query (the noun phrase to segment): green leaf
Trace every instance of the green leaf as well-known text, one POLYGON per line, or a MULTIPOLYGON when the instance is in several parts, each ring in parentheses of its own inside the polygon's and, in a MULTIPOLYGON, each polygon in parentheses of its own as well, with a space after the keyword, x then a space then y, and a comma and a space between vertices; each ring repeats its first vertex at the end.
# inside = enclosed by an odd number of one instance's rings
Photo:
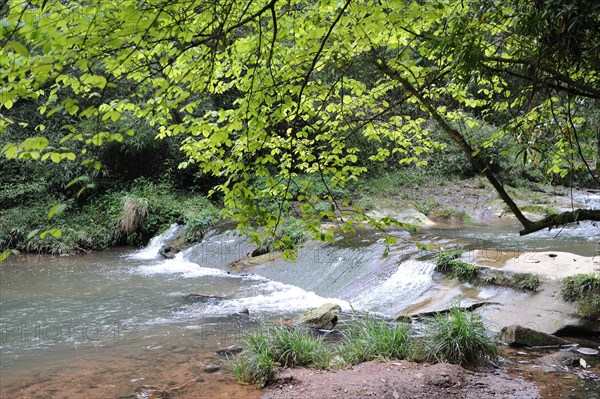
POLYGON ((7 250, 1 253, 0 254, 0 262, 1 262, 5 261, 8 257, 12 255, 17 256, 21 253, 20 252, 16 250, 7 250))
POLYGON ((27 236, 27 240, 30 240, 31 239, 38 234, 40 230, 39 229, 35 229, 35 230, 30 231, 28 235, 27 236))
POLYGON ((18 54, 24 57, 28 57, 29 55, 28 49, 22 43, 15 41, 11 41, 9 44, 18 54))
POLYGON ((62 214, 66 208, 66 204, 62 203, 61 203, 53 206, 50 210, 48 214, 48 219, 51 219, 53 216, 62 214))

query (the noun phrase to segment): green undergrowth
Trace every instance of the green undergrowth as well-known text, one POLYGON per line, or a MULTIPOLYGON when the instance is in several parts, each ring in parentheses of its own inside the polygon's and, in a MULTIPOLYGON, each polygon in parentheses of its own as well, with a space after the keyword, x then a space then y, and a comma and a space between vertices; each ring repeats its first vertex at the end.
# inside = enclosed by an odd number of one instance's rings
POLYGON ((357 322, 353 327, 346 335, 346 340, 336 348, 337 355, 343 365, 354 365, 371 360, 380 360, 401 359, 408 358, 411 350, 411 337, 409 327, 405 325, 393 325, 384 321, 368 317, 367 319, 357 322))
POLYGON ((435 258, 436 265, 435 270, 452 278, 457 278, 462 281, 473 282, 479 277, 480 269, 476 266, 468 263, 459 259, 462 255, 463 251, 462 249, 450 249, 452 250, 443 251, 437 254, 435 258))
POLYGON ((274 235, 268 235, 264 237, 254 236, 254 240, 258 241, 258 246, 253 252, 254 256, 265 254, 277 250, 291 250, 298 247, 310 237, 310 234, 299 219, 292 217, 286 217, 281 219, 279 224, 276 229, 274 235))
POLYGON ((183 194, 166 183, 156 183, 143 179, 137 179, 129 189, 105 192, 80 203, 63 198, 50 196, 0 210, 0 253, 8 249, 24 252, 62 254, 104 249, 109 247, 126 244, 140 246, 175 222, 186 224, 186 238, 190 242, 201 238, 208 227, 219 220, 218 211, 204 196, 183 194), (49 211, 55 204, 64 204, 63 212, 48 218, 49 211))
POLYGON ((428 326, 425 335, 423 349, 423 354, 426 360, 432 362, 445 362, 459 364, 466 366, 475 365, 485 358, 496 359, 500 354, 495 341, 488 336, 484 325, 479 316, 462 310, 458 308, 453 308, 449 315, 437 315, 434 322, 428 326))
POLYGON ((502 272, 491 271, 488 269, 473 265, 460 259, 463 253, 463 248, 456 248, 439 252, 435 256, 435 270, 451 278, 456 278, 462 281, 477 284, 502 286, 521 290, 534 292, 537 291, 540 285, 540 281, 537 276, 525 273, 506 274, 502 272))
POLYGON ((259 329, 246 334, 243 352, 227 360, 229 366, 239 383, 250 383, 265 387, 275 380, 278 370, 289 367, 305 367, 319 369, 336 369, 343 368, 371 360, 383 360, 406 359, 414 361, 447 362, 468 366, 475 366, 484 358, 495 359, 499 354, 495 339, 488 335, 480 318, 459 308, 454 308, 449 315, 440 315, 426 326, 424 335, 415 333, 409 325, 395 323, 390 323, 370 316, 353 324, 342 336, 341 341, 327 341, 321 336, 315 336, 311 330, 297 327, 275 327, 259 329))
POLYGON ((594 320, 600 315, 600 275, 591 273, 589 274, 580 274, 565 278, 562 283, 561 290, 561 294, 566 301, 578 303, 580 316, 594 320))

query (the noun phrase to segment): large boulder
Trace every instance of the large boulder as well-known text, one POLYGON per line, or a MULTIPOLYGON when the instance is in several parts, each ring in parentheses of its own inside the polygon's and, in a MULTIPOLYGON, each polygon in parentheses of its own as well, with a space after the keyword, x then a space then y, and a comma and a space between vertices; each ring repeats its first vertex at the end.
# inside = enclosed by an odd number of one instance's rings
POLYGON ((340 305, 333 303, 327 303, 317 308, 306 312, 296 320, 296 324, 299 325, 319 329, 334 328, 338 320, 338 316, 341 311, 340 305))
POLYGON ((506 343, 511 346, 525 346, 529 347, 538 346, 555 346, 568 345, 572 343, 561 338, 518 325, 514 325, 502 328, 498 336, 501 341, 506 343))

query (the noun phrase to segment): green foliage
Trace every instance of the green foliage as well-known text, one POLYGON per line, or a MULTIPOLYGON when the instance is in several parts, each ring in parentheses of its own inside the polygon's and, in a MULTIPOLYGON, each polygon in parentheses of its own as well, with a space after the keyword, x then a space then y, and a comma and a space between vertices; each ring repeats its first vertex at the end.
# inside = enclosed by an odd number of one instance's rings
POLYGON ((512 276, 512 285, 526 291, 531 291, 535 292, 539 288, 540 282, 539 278, 537 276, 523 273, 519 273, 512 276))
POLYGON ((562 283, 561 290, 561 294, 566 301, 572 301, 583 300, 589 295, 600 295, 600 277, 595 274, 578 274, 574 276, 565 278, 562 283))
POLYGON ((411 348, 411 332, 408 326, 404 325, 394 325, 382 320, 378 320, 370 316, 365 319, 357 322, 349 333, 345 333, 346 341, 338 345, 336 352, 343 362, 350 365, 355 365, 362 362, 376 359, 380 360, 403 359, 409 356, 411 348))
POLYGON ((596 274, 580 274, 563 279, 561 289, 561 294, 566 301, 578 301, 579 313, 582 317, 593 320, 597 319, 600 312, 600 277, 596 274))
POLYGON ((476 280, 480 272, 479 267, 457 259, 449 261, 450 267, 450 271, 449 275, 453 277, 457 278, 462 281, 473 282, 476 280))
POLYGON ((481 277, 480 280, 483 284, 494 285, 519 289, 526 291, 530 291, 534 292, 538 290, 540 284, 540 280, 537 276, 525 273, 518 273, 508 276, 500 272, 492 272, 481 277))
POLYGON ((253 383, 263 387, 267 386, 275 377, 277 369, 281 367, 311 367, 323 369, 329 366, 330 353, 324 344, 323 338, 313 337, 308 331, 295 328, 277 327, 272 327, 248 333, 245 342, 245 349, 241 354, 230 361, 230 367, 239 382, 253 383))
POLYGON ((486 274, 486 275, 482 277, 482 282, 485 284, 491 285, 506 286, 510 283, 510 280, 502 273, 497 272, 493 272, 493 273, 486 274))
POLYGON ((475 365, 485 358, 494 359, 498 357, 500 353, 493 338, 487 335, 485 327, 479 316, 454 307, 448 315, 438 314, 434 322, 427 327, 422 348, 424 357, 429 361, 454 363, 466 366, 475 365))
POLYGON ((208 205, 207 207, 194 214, 193 216, 188 216, 185 225, 185 239, 188 243, 200 241, 203 238, 209 227, 213 226, 219 219, 219 214, 217 209, 213 205, 208 205))
POLYGON ((450 277, 457 278, 462 281, 475 282, 480 274, 480 267, 470 264, 459 259, 463 252, 462 248, 445 250, 438 253, 435 257, 435 264, 436 262, 435 270, 439 272, 447 275, 450 277))
POLYGON ((246 335, 244 349, 239 355, 228 359, 229 366, 237 380, 242 383, 252 383, 264 387, 268 385, 275 379, 277 371, 283 367, 310 367, 320 369, 326 369, 330 367, 344 367, 371 360, 383 360, 415 358, 432 362, 444 361, 468 366, 475 365, 484 358, 496 359, 499 355, 499 351, 493 338, 488 337, 481 319, 477 316, 457 308, 453 308, 449 315, 438 315, 434 322, 426 326, 424 337, 415 337, 408 326, 391 323, 369 316, 356 322, 343 336, 342 342, 338 343, 333 350, 325 342, 323 337, 316 337, 307 330, 297 328, 275 327, 263 328, 250 332, 246 335))
MULTIPOLYGON (((152 175, 156 163, 180 178, 178 183, 202 181, 223 203, 223 217, 230 218, 244 230, 264 231, 275 239, 274 247, 288 246, 275 232, 282 216, 297 209, 306 222, 307 230, 323 239, 318 227, 323 218, 343 218, 347 231, 366 218, 345 194, 369 171, 391 171, 400 175, 429 164, 435 175, 481 173, 483 169, 501 175, 500 182, 511 185, 524 177, 541 180, 571 180, 583 171, 598 184, 589 165, 598 164, 597 105, 600 90, 597 31, 599 6, 596 2, 520 0, 516 2, 466 0, 458 3, 439 0, 402 2, 391 8, 388 3, 369 0, 334 2, 327 0, 278 2, 221 0, 209 7, 183 6, 176 2, 149 2, 141 8, 136 0, 81 2, 14 1, 2 11, 0 28, 3 37, 0 76, 3 85, 0 100, 0 152, 8 162, 30 162, 50 184, 52 192, 75 196, 92 187, 79 179, 122 170, 125 180, 152 175), (323 202, 333 205, 333 209, 316 209, 323 202), (188 171, 174 174, 175 165, 188 171)), ((183 211, 171 204, 159 211, 150 195, 131 192, 133 198, 148 200, 148 213, 140 230, 128 235, 129 242, 139 242, 183 211)), ((18 191, 34 193, 37 188, 22 186, 0 199, 14 202, 18 191)), ((400 179, 395 176, 376 193, 385 195, 400 179)), ((367 219, 374 227, 382 227, 376 220, 367 219)))
POLYGON ((536 214, 540 214, 545 216, 558 214, 558 212, 555 208, 550 206, 534 205, 525 205, 520 207, 523 212, 528 212, 536 214))
POLYGON ((218 211, 205 197, 198 195, 185 199, 168 183, 157 183, 144 179, 137 179, 129 190, 121 190, 111 191, 92 198, 82 205, 68 200, 58 207, 59 199, 49 196, 33 197, 25 203, 0 210, 0 251, 11 249, 27 252, 36 252, 56 254, 66 254, 82 251, 95 250, 126 243, 137 245, 143 245, 153 236, 175 222, 189 221, 190 225, 189 229, 196 234, 218 220, 218 211), (55 214, 49 217, 53 209, 55 214), (64 208, 64 212, 56 211, 64 208))
POLYGON ((274 354, 269 345, 269 337, 268 332, 259 330, 247 334, 246 339, 246 346, 243 352, 238 356, 233 358, 229 363, 232 370, 239 382, 243 382, 256 384, 261 387, 264 387, 274 380, 279 364, 273 359, 274 354))
POLYGON ((441 251, 435 255, 436 271, 443 273, 446 273, 451 270, 451 261, 455 260, 461 257, 464 252, 462 248, 456 248, 454 249, 450 249, 441 251))
POLYGON ((255 251, 255 253, 260 254, 271 252, 275 250, 281 250, 285 251, 294 249, 308 239, 309 235, 303 224, 299 219, 291 217, 281 219, 279 224, 273 234, 261 237, 255 236, 259 247, 255 251))
POLYGON ((324 369, 328 367, 329 363, 330 353, 324 345, 323 337, 313 337, 309 332, 296 328, 289 328, 279 327, 271 331, 271 345, 276 354, 277 362, 283 367, 312 367, 320 369, 324 369))
POLYGON ((428 215, 434 211, 440 208, 441 206, 440 202, 438 200, 431 198, 427 198, 422 201, 418 202, 416 205, 417 210, 426 215, 428 215))
POLYGON ((434 212, 434 216, 444 219, 450 219, 452 218, 457 219, 465 223, 473 223, 473 218, 465 211, 459 211, 455 209, 451 208, 442 208, 434 212))
POLYGON ((380 175, 368 179, 364 187, 364 192, 374 195, 379 195, 384 196, 398 193, 402 187, 418 187, 427 183, 435 183, 444 184, 441 174, 440 176, 428 174, 424 168, 409 169, 405 168, 401 168, 391 172, 385 172, 380 175))

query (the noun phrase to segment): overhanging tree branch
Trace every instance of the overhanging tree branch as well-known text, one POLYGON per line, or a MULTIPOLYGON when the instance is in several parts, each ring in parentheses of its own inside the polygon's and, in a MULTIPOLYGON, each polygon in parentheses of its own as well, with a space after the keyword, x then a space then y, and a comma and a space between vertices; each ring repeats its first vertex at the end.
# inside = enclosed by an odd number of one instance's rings
POLYGON ((526 235, 547 228, 552 228, 554 227, 585 220, 600 221, 600 209, 596 210, 592 209, 580 209, 549 216, 537 221, 532 221, 526 217, 501 184, 479 155, 474 155, 476 153, 469 143, 463 137, 460 132, 448 124, 445 119, 437 110, 430 100, 426 97, 413 85, 399 73, 381 60, 378 64, 381 71, 391 78, 399 82, 405 90, 409 92, 415 97, 442 129, 462 150, 475 169, 484 175, 523 226, 525 228, 520 231, 520 235, 526 235))

